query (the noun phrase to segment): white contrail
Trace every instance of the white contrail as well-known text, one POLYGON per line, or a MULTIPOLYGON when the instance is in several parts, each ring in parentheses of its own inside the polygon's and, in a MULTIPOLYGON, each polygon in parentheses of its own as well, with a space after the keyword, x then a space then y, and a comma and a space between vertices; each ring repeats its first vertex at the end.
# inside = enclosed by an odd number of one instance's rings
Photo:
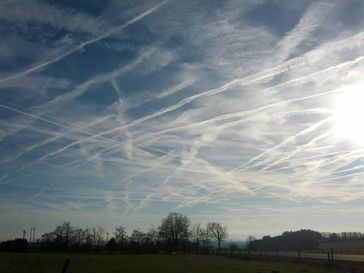
MULTIPOLYGON (((142 122, 150 116, 149 116, 134 121, 128 124, 117 127, 106 131, 91 135, 82 139, 80 139, 74 142, 70 143, 65 146, 42 157, 37 160, 37 162, 42 162, 48 158, 52 157, 74 146, 84 142, 87 141, 91 140, 95 138, 103 137, 103 136, 117 131, 123 129, 127 128, 133 125, 138 124, 142 122)), ((290 101, 296 101, 305 99, 309 98, 313 98, 324 95, 332 93, 338 92, 342 89, 341 88, 333 90, 305 97, 297 98, 289 100, 290 101)), ((254 160, 258 159, 266 153, 269 151, 266 151, 258 157, 252 159, 248 162, 245 164, 247 164, 251 163, 253 159, 254 160)), ((266 108, 272 106, 262 106, 264 107, 260 107, 260 110, 266 108)), ((252 110, 252 111, 256 111, 256 109, 252 110)), ((276 102, 279 103, 283 103, 281 102, 276 102)), ((246 112, 248 111, 244 111, 242 112, 246 112)))
POLYGON ((340 170, 334 172, 331 174, 338 174, 348 172, 357 170, 362 169, 364 168, 364 164, 361 164, 353 167, 340 170))
MULTIPOLYGON (((248 178, 250 178, 254 177, 258 175, 264 171, 290 158, 294 155, 296 154, 306 147, 316 142, 316 141, 326 137, 330 134, 329 133, 325 133, 316 137, 307 143, 303 145, 301 145, 297 150, 297 148, 292 152, 286 156, 285 156, 263 168, 248 178)), ((281 180, 271 183, 268 185, 263 185, 255 188, 255 190, 260 189, 262 189, 268 186, 270 187, 274 186, 278 186, 283 183, 290 180, 289 178, 283 181, 281 180)), ((275 170, 271 170, 269 171, 270 173, 281 169, 277 169, 275 170)), ((298 176, 295 173, 294 177, 298 176)))
POLYGON ((33 197, 29 200, 33 201, 43 194, 43 193, 54 185, 54 182, 51 182, 49 185, 41 189, 39 192, 32 196, 33 197))
MULTIPOLYGON (((215 123, 218 121, 228 120, 232 118, 240 118, 238 121, 241 121, 243 117, 258 113, 265 110, 276 107, 286 104, 320 97, 340 92, 344 89, 339 88, 337 89, 331 90, 324 92, 307 96, 294 98, 270 103, 266 105, 257 107, 257 108, 246 110, 233 113, 225 114, 205 120, 197 122, 183 126, 169 128, 153 133, 142 135, 141 137, 134 139, 135 142, 149 138, 155 137, 166 133, 175 131, 188 129, 189 130, 213 123, 215 123)), ((236 121, 233 121, 217 127, 221 129, 224 129, 235 126, 237 121, 236 121)))
MULTIPOLYGON (((146 50, 130 63, 117 69, 107 73, 99 75, 79 85, 71 91, 57 97, 49 101, 44 104, 32 107, 39 112, 47 113, 51 111, 55 111, 57 109, 62 107, 64 103, 77 97, 82 95, 92 85, 101 83, 106 82, 127 72, 131 70, 136 66, 140 64, 145 58, 149 56, 155 52, 156 48, 150 48, 146 50)), ((6 134, 7 137, 19 131, 22 128, 6 134)), ((31 124, 33 122, 29 122, 27 125, 31 124)))
POLYGON ((22 77, 27 75, 56 62, 80 50, 89 45, 99 41, 112 35, 119 31, 140 20, 152 13, 158 9, 163 5, 169 1, 167 0, 162 2, 149 9, 129 20, 123 24, 114 28, 113 28, 104 34, 96 37, 80 44, 77 46, 59 55, 55 58, 44 62, 26 70, 17 74, 7 77, 0 79, 0 82, 3 82, 22 77))
POLYGON ((340 71, 346 68, 359 63, 363 61, 364 59, 364 55, 358 57, 353 60, 348 61, 328 67, 322 70, 316 71, 307 75, 306 75, 286 81, 283 82, 265 89, 267 91, 269 91, 277 89, 290 87, 295 83, 305 82, 310 79, 332 71, 338 73, 343 71, 340 71))
MULTIPOLYGON (((264 155, 278 148, 283 146, 299 136, 306 134, 315 130, 323 124, 329 121, 330 121, 331 118, 327 118, 310 126, 307 128, 292 136, 287 138, 278 144, 274 146, 262 153, 253 158, 247 162, 242 166, 235 168, 234 168, 227 172, 228 175, 232 175, 235 172, 239 170, 240 174, 241 173, 248 169, 248 165, 252 162, 255 161, 264 155)), ((254 176, 254 175, 249 176, 251 177, 244 177, 243 180, 245 181, 254 176)), ((204 182, 210 181, 214 178, 209 178, 203 181, 201 182, 204 182)), ((223 190, 224 189, 220 190, 223 191, 223 190)))
MULTIPOLYGON (((309 146, 317 141, 325 138, 330 135, 330 133, 327 133, 320 135, 311 140, 307 143, 298 147, 296 147, 296 149, 287 155, 275 161, 267 166, 266 166, 260 171, 264 171, 267 170, 276 165, 289 159, 296 154, 300 152, 305 148, 309 146)), ((266 162, 265 160, 264 162, 266 162)))
MULTIPOLYGON (((249 168, 248 166, 251 162, 255 161, 264 155, 285 145, 291 141, 299 136, 304 135, 313 131, 320 127, 322 125, 330 121, 331 119, 332 118, 328 118, 318 122, 303 130, 293 136, 287 138, 278 144, 274 146, 262 153, 253 158, 244 164, 243 166, 235 168, 227 172, 231 174, 239 170, 240 174, 241 173, 245 171, 249 168), (242 171, 238 169, 243 168, 242 171)), ((264 170, 265 170, 265 168, 247 177, 244 177, 242 182, 247 181, 252 178, 256 176, 264 170)), ((268 185, 270 186, 278 186, 282 187, 282 181, 280 181, 276 183, 273 182, 268 185)), ((254 188, 254 190, 264 187, 268 186, 265 183, 265 185, 258 187, 254 188)), ((276 164, 271 164, 274 165, 276 164)))
POLYGON ((71 129, 73 128, 66 125, 56 122, 40 117, 42 116, 37 116, 30 113, 28 113, 10 106, 2 104, 0 104, 0 108, 1 107, 10 111, 18 113, 23 115, 26 116, 30 117, 34 119, 46 122, 57 126, 62 127, 69 129, 71 129))
POLYGON ((242 168, 242 169, 238 171, 242 172, 249 168, 248 165, 253 162, 256 161, 265 155, 285 145, 291 141, 299 136, 304 135, 315 130, 321 126, 323 124, 328 122, 332 120, 332 117, 329 117, 314 124, 296 134, 285 139, 283 141, 276 145, 268 149, 262 153, 254 157, 247 162, 241 167, 237 168, 238 169, 242 168))
POLYGON ((147 206, 149 202, 149 200, 153 198, 156 194, 156 192, 158 192, 162 189, 166 187, 169 182, 173 177, 178 175, 186 168, 193 163, 194 163, 196 156, 199 150, 200 149, 207 144, 215 140, 215 139, 221 131, 215 131, 214 134, 210 134, 208 138, 202 138, 202 137, 194 142, 187 155, 182 157, 182 164, 176 168, 174 172, 170 174, 164 179, 159 188, 158 191, 154 191, 146 196, 140 203, 140 204, 135 210, 141 209, 147 206))
MULTIPOLYGON (((330 165, 341 160, 350 158, 353 154, 359 153, 357 157, 360 157, 360 153, 364 151, 364 149, 358 149, 354 151, 351 150, 340 152, 325 154, 320 156, 320 157, 324 157, 328 155, 338 155, 328 162, 305 169, 305 170, 295 174, 282 180, 281 178, 281 183, 284 183, 288 181, 291 181, 297 177, 304 177, 303 175, 308 173, 312 173, 319 168, 323 169, 322 168, 330 165)), ((308 159, 312 159, 312 157, 306 157, 308 158, 303 158, 303 160, 308 159)), ((324 171, 320 170, 320 174, 324 171)), ((328 174, 331 172, 327 172, 324 174, 328 174)), ((346 161, 345 164, 347 163, 346 161)))
POLYGON ((314 33, 314 32, 326 16, 332 12, 334 5, 330 3, 322 3, 318 2, 311 5, 300 19, 298 23, 278 44, 279 48, 279 52, 276 54, 278 58, 282 59, 286 59, 293 51, 296 47, 309 38, 310 35, 314 33))
MULTIPOLYGON (((130 123, 118 128, 112 129, 108 131, 110 133, 117 130, 127 128, 131 126, 135 126, 139 124, 159 116, 164 114, 175 110, 180 108, 185 105, 203 96, 208 96, 212 95, 228 90, 228 88, 244 80, 245 79, 236 79, 226 84, 214 89, 211 89, 184 99, 174 105, 169 106, 159 111, 147 116, 138 119, 131 122, 130 123)), ((336 65, 323 70, 321 70, 325 72, 348 66, 360 62, 364 60, 364 56, 361 56, 354 60, 342 63, 336 65)), ((301 81, 310 77, 315 76, 321 73, 321 71, 318 71, 302 77, 298 79, 290 80, 285 83, 278 84, 276 88, 284 85, 290 83, 297 81, 301 81)), ((256 109, 244 111, 244 112, 253 111, 251 112, 264 110, 264 107, 269 107, 264 105, 261 109, 256 109)), ((234 114, 226 114, 223 118, 230 118, 234 116, 234 114)), ((307 98, 313 98, 322 94, 314 94, 316 95, 307 96, 307 98)), ((292 102, 295 100, 286 100, 292 102)), ((267 88, 268 89, 272 89, 275 87, 267 88)), ((328 91, 327 94, 328 94, 332 91, 328 91)))
POLYGON ((130 71, 140 64, 146 58, 152 55, 157 49, 156 47, 151 47, 144 51, 131 62, 127 65, 123 65, 119 68, 110 72, 104 73, 96 76, 79 85, 74 89, 49 101, 44 104, 32 107, 35 109, 37 109, 43 112, 46 111, 53 111, 58 108, 62 107, 63 103, 67 102, 75 98, 80 96, 88 90, 88 88, 96 84, 99 84, 107 82, 117 77, 121 76, 121 75, 130 71))
POLYGON ((196 82, 198 78, 194 76, 191 76, 186 78, 179 83, 174 86, 168 88, 164 90, 163 90, 157 94, 156 98, 161 99, 166 98, 164 97, 170 96, 180 91, 181 90, 185 89, 190 86, 196 82))
MULTIPOLYGON (((118 104, 116 105, 117 109, 117 119, 120 125, 121 124, 125 124, 125 121, 123 117, 124 112, 123 105, 127 102, 123 99, 123 95, 121 90, 117 82, 113 79, 112 78, 111 83, 111 84, 119 99, 118 100, 118 104)), ((126 140, 124 146, 123 144, 123 148, 127 158, 130 159, 133 155, 134 144, 133 143, 133 138, 131 133, 127 128, 123 133, 121 129, 119 132, 120 135, 124 134, 126 136, 126 140)))
MULTIPOLYGON (((364 56, 360 56, 354 60, 341 63, 313 73, 295 79, 289 80, 271 87, 261 90, 263 91, 267 91, 276 89, 284 87, 287 87, 293 83, 302 81, 307 80, 318 75, 323 74, 330 71, 337 71, 338 69, 342 69, 352 65, 360 62, 364 60, 364 56)), ((228 119, 233 117, 249 115, 269 108, 273 106, 283 103, 287 102, 292 102, 300 100, 299 98, 275 103, 271 104, 273 105, 268 105, 256 108, 257 109, 247 110, 240 112, 229 114, 222 115, 218 117, 213 118, 209 120, 202 121, 197 123, 182 127, 176 128, 170 128, 160 132, 154 134, 157 135, 168 132, 186 128, 189 127, 200 126, 210 122, 214 122, 219 120, 228 119)), ((311 96, 303 97, 302 100, 307 99, 313 98, 317 96, 321 96, 321 94, 316 94, 311 96)), ((326 94, 328 94, 332 91, 330 91, 326 94)), ((323 92, 322 95, 326 95, 323 92)), ((144 138, 145 136, 141 137, 144 138)))
MULTIPOLYGON (((118 130, 137 125, 148 120, 177 109, 203 96, 216 94, 226 90, 230 87, 238 83, 253 81, 258 80, 253 78, 263 73, 263 78, 265 77, 264 74, 266 71, 270 71, 280 67, 283 65, 278 65, 278 66, 256 74, 240 79, 236 79, 226 84, 214 89, 212 89, 184 99, 179 102, 175 105, 169 106, 155 113, 136 120, 130 123, 104 133, 105 134, 113 132, 113 130, 117 131, 118 130)), ((359 38, 360 42, 364 33, 363 32, 344 40, 345 41, 351 39, 357 40, 359 38)), ((81 88, 83 92, 89 85, 94 83, 96 81, 90 80, 87 84, 83 84, 81 88)), ((108 78, 101 77, 103 81, 104 80, 108 80, 111 78, 107 77, 108 78)), ((295 63, 297 58, 296 58, 294 62, 291 60, 285 63, 287 64, 291 62, 295 63)), ((355 61, 360 61, 362 57, 360 59, 349 62, 349 64, 355 61)), ((304 56, 309 55, 306 53, 303 57, 299 57, 305 60, 304 56)), ((337 42, 340 46, 343 42, 343 41, 337 42)), ((330 69, 334 69, 335 65, 334 67, 330 67, 330 69)), ((315 50, 312 52, 319 51, 320 50, 315 50)), ((262 79, 261 75, 258 79, 262 79)), ((332 48, 328 49, 332 51, 332 48)), ((317 71, 313 74, 318 73, 317 71)))
MULTIPOLYGON (((70 130, 58 133, 53 133, 53 136, 37 143, 26 147, 25 146, 24 150, 5 159, 1 161, 0 160, 0 164, 15 160, 36 149, 47 144, 54 142, 62 138, 66 137, 72 140, 73 141, 79 139, 75 137, 70 137, 69 135, 74 133, 77 132, 85 133, 89 133, 90 132, 84 130, 88 128, 96 125, 112 117, 113 116, 109 115, 98 119, 90 123, 79 128, 73 126, 70 130)), ((69 126, 57 123, 57 125, 63 128, 69 128, 69 126)), ((50 132, 45 131, 41 133, 52 133, 50 132)), ((46 122, 51 122, 48 118, 46 122)), ((39 116, 34 116, 38 118, 36 118, 38 121, 39 116)), ((24 114, 28 114, 26 113, 24 112, 24 114)), ((45 119, 42 120, 45 121, 45 119)))
MULTIPOLYGON (((34 119, 49 123, 60 127, 68 129, 72 132, 73 131, 77 131, 85 134, 89 136, 94 136, 94 134, 84 129, 93 124, 91 123, 87 125, 82 128, 78 128, 70 126, 57 122, 55 122, 37 115, 32 114, 15 108, 7 105, 0 104, 0 107, 23 115, 28 116, 34 119)), ((99 136, 95 138, 97 138, 103 141, 105 141, 105 143, 114 144, 115 146, 119 146, 123 147, 123 143, 119 141, 112 139, 106 138, 102 136, 99 136)), ((22 169, 38 164, 44 161, 39 161, 39 159, 30 164, 29 166, 24 166, 22 169)), ((47 154, 41 158, 48 158, 47 154)), ((140 150, 143 152, 149 154, 151 154, 143 150, 140 150)), ((56 135, 56 138, 58 138, 62 136, 58 134, 58 137, 56 135)), ((46 144, 46 140, 45 143, 41 143, 41 145, 46 144)), ((27 149, 24 153, 29 152, 27 149)), ((41 146, 39 145, 35 145, 35 147, 41 146)), ((1 162, 2 163, 6 162, 6 160, 1 162)), ((136 146, 142 146, 142 145, 135 146, 139 149, 138 147, 136 146)), ((20 156, 23 155, 22 153, 20 156)), ((53 156, 56 155, 55 153, 53 156)))
MULTIPOLYGON (((338 50, 342 47, 350 47, 346 42, 353 40, 358 42, 356 43, 362 43, 364 32, 358 34, 351 37, 338 42, 333 43, 329 49, 325 48, 327 47, 316 49, 305 54, 303 56, 292 59, 272 68, 257 73, 246 77, 235 79, 219 87, 208 90, 192 96, 186 98, 173 105, 167 107, 147 116, 137 119, 126 125, 114 129, 116 131, 127 127, 134 126, 169 112, 176 110, 193 101, 205 96, 209 96, 217 94, 223 92, 227 90, 231 87, 237 85, 244 85, 248 84, 268 78, 291 69, 298 66, 302 66, 310 62, 309 58, 311 55, 314 60, 318 58, 319 53, 325 50, 329 52, 322 52, 326 54, 331 51, 338 50), (337 45, 337 49, 334 45, 337 45)), ((113 132, 113 130, 108 131, 103 133, 105 134, 113 132)), ((361 61, 361 57, 359 60, 355 60, 351 62, 361 61)), ((88 87, 89 84, 85 84, 84 87, 88 87)), ((90 80, 91 83, 95 82, 94 80, 90 80)), ((109 76, 107 79, 108 80, 112 79, 109 76)), ((334 67, 329 69, 334 69, 335 65, 334 67)), ((339 64, 335 66, 339 66, 339 64)))

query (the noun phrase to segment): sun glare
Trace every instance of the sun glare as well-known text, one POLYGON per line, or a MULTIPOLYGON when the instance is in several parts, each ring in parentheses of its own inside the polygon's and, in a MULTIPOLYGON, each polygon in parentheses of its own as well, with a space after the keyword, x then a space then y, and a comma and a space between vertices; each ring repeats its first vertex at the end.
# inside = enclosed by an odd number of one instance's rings
POLYGON ((364 85, 355 85, 348 87, 346 91, 341 95, 336 98, 335 103, 334 115, 335 117, 336 129, 338 136, 349 140, 357 144, 364 145, 364 85))

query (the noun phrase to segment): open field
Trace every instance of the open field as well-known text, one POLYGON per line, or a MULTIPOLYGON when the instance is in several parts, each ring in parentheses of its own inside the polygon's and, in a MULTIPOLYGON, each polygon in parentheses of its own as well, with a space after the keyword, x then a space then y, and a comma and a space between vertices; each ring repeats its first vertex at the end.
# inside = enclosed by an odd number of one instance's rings
MULTIPOLYGON (((358 254, 358 252, 354 252, 356 253, 351 255, 349 250, 348 253, 343 254, 334 252, 334 260, 337 261, 344 261, 348 262, 352 261, 357 262, 364 262, 364 254, 358 254)), ((329 250, 326 252, 306 251, 302 251, 300 255, 301 258, 306 260, 308 259, 312 259, 326 261, 328 260, 327 253, 329 250)), ((296 258, 298 257, 298 253, 293 251, 279 251, 279 257, 282 258, 296 258)), ((246 252, 248 251, 240 252, 242 251, 237 251, 232 253, 236 256, 240 256, 247 257, 249 254, 258 257, 260 256, 260 252, 258 251, 254 251, 246 252)), ((274 257, 277 255, 275 251, 262 252, 263 256, 274 257)), ((228 255, 230 253, 229 251, 225 253, 228 255)))
MULTIPOLYGON (((334 273, 339 273, 350 272, 346 269, 338 269, 328 268, 323 265, 313 265, 263 261, 245 261, 226 257, 206 256, 163 255, 126 255, 128 256, 101 254, 97 255, 93 254, 36 254, 30 253, 22 254, 0 253, 0 272, 13 273, 54 273, 61 272, 63 264, 67 257, 71 260, 67 273, 111 273, 122 272, 139 273, 146 272, 151 273, 161 272, 165 273, 169 272, 178 273, 186 272, 191 273, 244 273, 270 273, 275 271, 281 273, 323 273, 327 272, 334 273)), ((357 268, 355 272, 364 272, 364 265, 362 270, 357 268)))

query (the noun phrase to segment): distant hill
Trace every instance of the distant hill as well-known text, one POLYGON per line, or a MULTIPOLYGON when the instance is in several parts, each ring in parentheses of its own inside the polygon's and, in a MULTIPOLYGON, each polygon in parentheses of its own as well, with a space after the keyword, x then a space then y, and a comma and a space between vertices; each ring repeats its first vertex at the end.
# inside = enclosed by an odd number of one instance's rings
POLYGON ((298 231, 286 231, 282 233, 283 234, 275 237, 265 236, 261 239, 257 240, 253 240, 247 243, 247 249, 257 251, 262 250, 269 251, 273 251, 277 249, 285 251, 308 250, 315 250, 319 248, 319 243, 321 238, 321 234, 319 232, 311 230, 302 230, 298 231))

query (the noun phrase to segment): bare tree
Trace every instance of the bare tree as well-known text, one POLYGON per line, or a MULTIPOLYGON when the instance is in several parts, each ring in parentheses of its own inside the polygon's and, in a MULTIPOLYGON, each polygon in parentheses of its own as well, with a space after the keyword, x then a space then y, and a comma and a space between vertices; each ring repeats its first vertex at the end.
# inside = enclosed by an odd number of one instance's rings
POLYGON ((97 240, 96 237, 96 229, 94 226, 92 229, 93 243, 93 245, 96 245, 97 240))
POLYGON ((93 238, 92 240, 92 235, 89 228, 87 228, 82 231, 82 238, 81 240, 83 244, 87 246, 91 246, 92 244, 93 238))
POLYGON ((202 238, 201 234, 202 235, 203 230, 200 225, 199 223, 194 225, 193 225, 190 232, 190 237, 195 247, 196 254, 198 254, 201 241, 202 238))
POLYGON ((159 232, 161 237, 165 239, 165 240, 170 246, 175 251, 182 242, 185 251, 185 244, 188 239, 189 233, 190 219, 189 221, 188 217, 180 213, 171 212, 166 218, 162 219, 162 223, 159 227, 159 232))
POLYGON ((131 240, 138 243, 138 244, 142 244, 141 243, 144 237, 144 233, 141 231, 139 230, 141 229, 134 229, 131 236, 131 240))
POLYGON ((204 251, 208 251, 208 250, 210 246, 210 237, 212 236, 210 236, 208 231, 207 228, 201 228, 200 233, 199 232, 200 239, 202 243, 202 247, 204 251))
POLYGON ((105 233, 105 232, 104 228, 100 226, 97 226, 96 233, 96 245, 99 246, 101 245, 99 244, 103 241, 103 237, 105 233))
POLYGON ((124 244, 125 241, 127 237, 127 234, 124 227, 122 226, 120 226, 116 228, 114 233, 116 242, 120 245, 120 251, 123 252, 124 244))
POLYGON ((143 232, 138 229, 134 229, 131 236, 131 240, 136 246, 137 254, 141 253, 140 252, 141 247, 143 239, 144 239, 145 235, 143 232))
POLYGON ((61 228, 63 231, 63 235, 64 233, 66 246, 68 248, 70 244, 70 241, 72 233, 72 229, 73 229, 70 222, 64 222, 61 228))
POLYGON ((154 226, 152 225, 148 231, 147 234, 150 239, 150 240, 154 245, 158 239, 159 234, 158 229, 154 226))
POLYGON ((74 246, 75 245, 76 247, 80 247, 80 246, 82 242, 82 240, 83 230, 80 228, 75 228, 73 232, 72 240, 71 240, 74 246))
POLYGON ((207 230, 210 236, 217 240, 218 244, 218 248, 220 252, 221 246, 221 242, 226 239, 227 239, 228 236, 226 227, 224 227, 218 222, 209 222, 207 225, 207 230))
POLYGON ((254 242, 256 241, 256 237, 255 237, 251 235, 249 235, 246 240, 247 248, 249 250, 254 250, 254 242))

